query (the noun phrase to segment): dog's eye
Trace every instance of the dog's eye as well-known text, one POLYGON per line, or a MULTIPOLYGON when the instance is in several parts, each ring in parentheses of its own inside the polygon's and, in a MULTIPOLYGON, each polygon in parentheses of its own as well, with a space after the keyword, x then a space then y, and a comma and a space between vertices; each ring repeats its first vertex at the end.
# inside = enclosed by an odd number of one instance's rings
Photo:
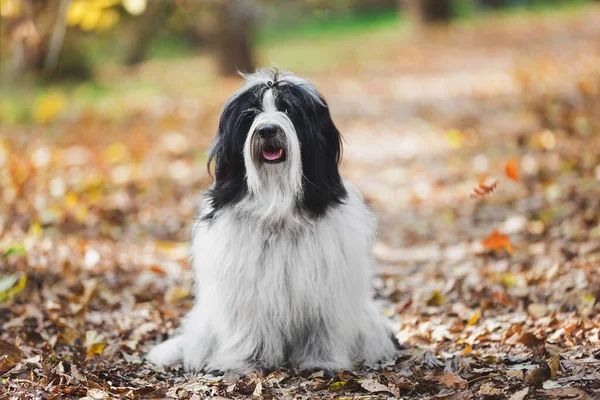
POLYGON ((285 102, 282 106, 283 110, 282 111, 287 115, 291 115, 293 112, 293 110, 290 104, 286 103, 285 102))

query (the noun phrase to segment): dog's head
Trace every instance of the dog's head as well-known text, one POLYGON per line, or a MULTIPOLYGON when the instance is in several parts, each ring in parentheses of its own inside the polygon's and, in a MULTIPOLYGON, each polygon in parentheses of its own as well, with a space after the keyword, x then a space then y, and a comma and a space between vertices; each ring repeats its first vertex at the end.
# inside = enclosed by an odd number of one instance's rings
POLYGON ((347 194, 337 167, 341 158, 341 137, 331 118, 326 100, 310 82, 286 72, 270 69, 262 69, 246 77, 246 84, 228 100, 221 116, 218 132, 212 147, 209 162, 215 162, 215 181, 210 192, 213 211, 241 201, 248 195, 269 202, 280 202, 285 199, 290 200, 295 210, 303 211, 314 217, 322 216, 329 207, 343 201, 347 194))

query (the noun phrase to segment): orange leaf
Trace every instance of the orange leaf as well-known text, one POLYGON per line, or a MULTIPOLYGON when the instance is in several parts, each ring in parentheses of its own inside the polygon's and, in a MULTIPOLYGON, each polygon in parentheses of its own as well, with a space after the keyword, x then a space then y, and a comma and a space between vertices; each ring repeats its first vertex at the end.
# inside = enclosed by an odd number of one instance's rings
POLYGON ((517 169, 516 164, 517 160, 516 159, 512 159, 506 164, 505 169, 506 176, 518 182, 519 178, 517 169))
POLYGON ((474 314, 469 321, 468 320, 467 326, 472 326, 476 324, 477 323, 481 316, 481 311, 479 308, 474 314))
POLYGON ((491 183, 492 184, 486 185, 485 183, 481 183, 476 187, 474 188, 472 193, 470 194, 470 198, 474 199, 479 198, 481 198, 494 192, 497 188, 499 184, 500 183, 496 180, 491 183))
POLYGON ((482 245, 487 248, 494 250, 505 248, 511 255, 513 252, 513 248, 510 239, 507 235, 502 234, 495 230, 486 238, 482 241, 482 245))

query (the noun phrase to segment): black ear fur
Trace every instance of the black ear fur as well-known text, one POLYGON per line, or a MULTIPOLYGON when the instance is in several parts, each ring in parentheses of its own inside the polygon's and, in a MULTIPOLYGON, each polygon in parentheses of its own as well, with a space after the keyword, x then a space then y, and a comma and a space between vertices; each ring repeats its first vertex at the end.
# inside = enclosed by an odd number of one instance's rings
POLYGON ((227 103, 222 113, 217 134, 209 157, 208 168, 214 162, 215 167, 214 184, 209 193, 209 197, 213 212, 207 217, 211 219, 215 212, 222 208, 239 201, 248 191, 245 175, 246 171, 243 155, 244 144, 249 130, 256 115, 259 111, 260 100, 255 89, 242 93, 227 103))
POLYGON ((295 127, 298 138, 300 142, 303 174, 303 196, 300 206, 314 217, 319 217, 325 214, 329 207, 343 202, 347 195, 338 167, 342 152, 341 136, 332 119, 325 99, 321 97, 319 102, 305 89, 297 85, 287 83, 280 87, 276 102, 277 108, 288 113, 295 127))

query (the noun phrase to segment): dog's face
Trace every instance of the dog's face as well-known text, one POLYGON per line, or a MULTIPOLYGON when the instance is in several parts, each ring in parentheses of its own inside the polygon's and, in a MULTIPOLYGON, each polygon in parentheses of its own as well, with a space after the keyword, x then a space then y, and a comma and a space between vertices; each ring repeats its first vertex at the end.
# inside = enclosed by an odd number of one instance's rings
POLYGON ((293 200, 293 208, 314 217, 321 217, 328 208, 343 201, 347 195, 337 167, 341 157, 341 140, 340 135, 331 118, 326 101, 311 83, 288 73, 266 69, 246 77, 246 84, 228 100, 220 120, 219 129, 211 150, 211 161, 215 161, 215 181, 210 193, 213 212, 238 202, 249 195, 273 201, 277 200, 273 193, 279 193, 281 198, 293 200))

